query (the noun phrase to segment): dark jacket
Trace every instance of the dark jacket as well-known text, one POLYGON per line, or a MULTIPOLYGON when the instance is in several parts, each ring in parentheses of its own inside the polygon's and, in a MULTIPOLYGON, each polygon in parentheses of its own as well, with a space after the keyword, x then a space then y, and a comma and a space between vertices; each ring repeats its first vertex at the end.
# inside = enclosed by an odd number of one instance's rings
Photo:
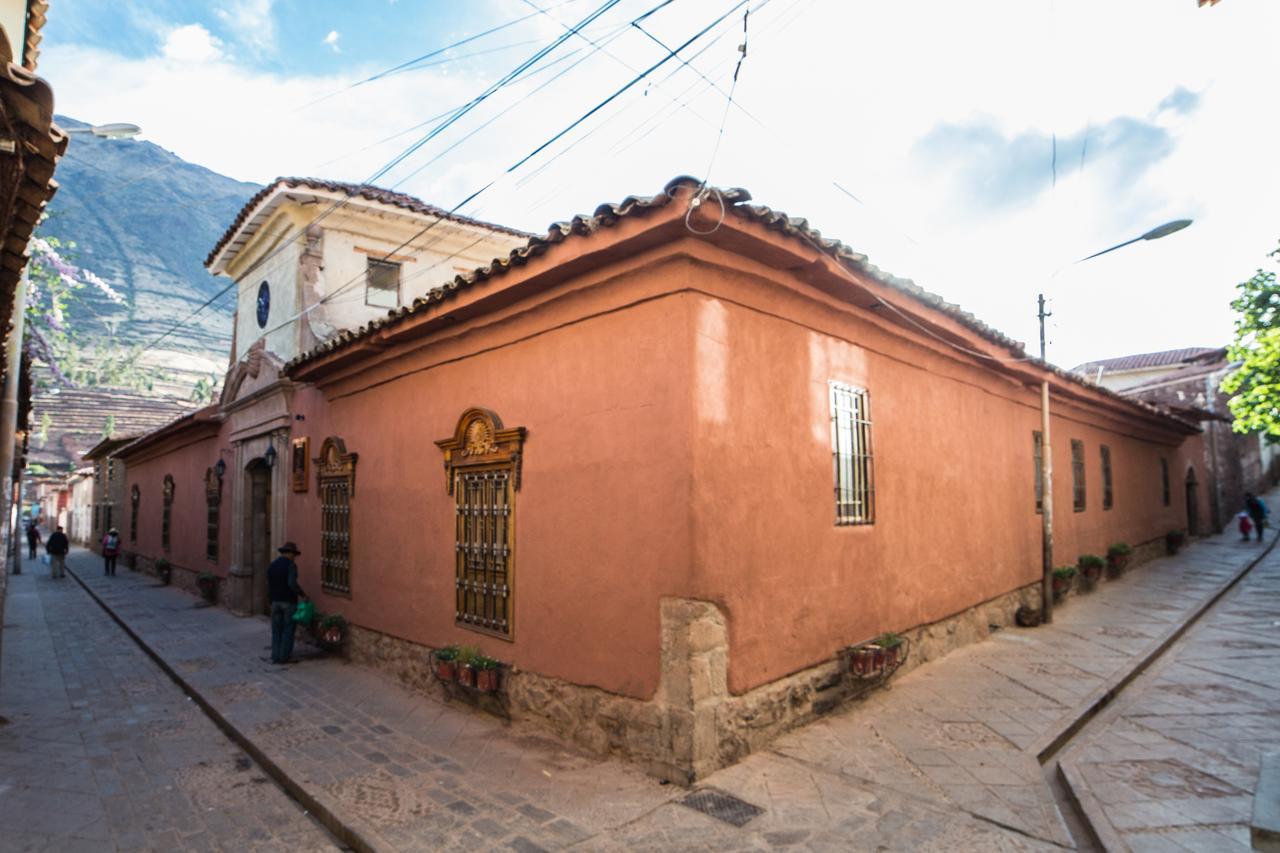
POLYGON ((33 524, 28 526, 26 532, 27 538, 31 546, 38 544, 41 540, 41 535, 37 527, 33 524))
POLYGON ((279 602, 292 603, 297 603, 299 595, 303 593, 297 583, 297 566, 288 556, 280 555, 268 566, 267 575, 270 602, 275 603, 279 602))
POLYGON ((65 556, 69 551, 69 541, 65 533, 56 531, 50 535, 46 544, 46 550, 50 555, 59 556, 65 556))
POLYGON ((1246 499, 1246 510, 1255 522, 1262 522, 1266 517, 1267 513, 1266 508, 1262 501, 1255 496, 1246 499))

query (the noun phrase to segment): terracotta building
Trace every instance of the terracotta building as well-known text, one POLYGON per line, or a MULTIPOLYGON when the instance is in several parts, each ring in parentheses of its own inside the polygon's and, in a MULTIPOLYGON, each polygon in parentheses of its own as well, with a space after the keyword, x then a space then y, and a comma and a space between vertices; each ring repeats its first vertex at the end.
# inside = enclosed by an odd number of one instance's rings
POLYGON ((1104 387, 1178 415, 1202 423, 1204 431, 1204 460, 1200 470, 1209 498, 1209 515, 1205 523, 1219 533, 1243 507, 1245 492, 1263 492, 1280 481, 1280 449, 1259 432, 1240 434, 1233 430, 1227 395, 1220 390, 1223 380, 1239 365, 1229 360, 1227 348, 1193 347, 1158 352, 1142 353, 1090 362, 1072 370, 1104 387))
POLYGON ((209 267, 240 282, 235 351, 221 401, 124 447, 132 506, 125 539, 141 567, 165 555, 182 583, 203 569, 223 576, 222 601, 241 614, 263 612, 265 563, 285 539, 300 543, 301 584, 323 612, 342 612, 353 626, 348 653, 427 684, 427 650, 453 643, 475 644, 510 665, 503 675, 507 707, 600 752, 626 756, 669 778, 689 780, 743 756, 787 728, 836 706, 847 691, 836 654, 888 629, 915 635, 914 662, 983 635, 1037 595, 1042 560, 1037 488, 1041 381, 1050 383, 1057 549, 1062 563, 1122 540, 1148 550, 1207 509, 1207 496, 1193 485, 1204 452, 1197 423, 1121 396, 1026 356, 1021 346, 932 294, 874 268, 864 256, 734 189, 699 192, 698 182, 679 178, 657 195, 604 205, 534 238, 448 215, 416 200, 365 188, 287 179, 252 200, 210 256, 209 267))

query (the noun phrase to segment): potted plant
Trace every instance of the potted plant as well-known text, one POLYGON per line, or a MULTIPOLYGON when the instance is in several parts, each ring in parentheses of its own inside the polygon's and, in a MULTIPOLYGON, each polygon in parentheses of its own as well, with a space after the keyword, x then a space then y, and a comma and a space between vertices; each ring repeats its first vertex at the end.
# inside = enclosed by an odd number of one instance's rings
POLYGON ((165 558, 160 558, 155 561, 154 566, 155 574, 162 584, 166 585, 170 583, 171 577, 171 563, 165 558))
POLYGON ((878 656, 882 656, 882 650, 873 642, 851 648, 849 655, 849 664, 851 673, 860 678, 865 678, 875 675, 877 671, 876 660, 878 656))
POLYGON ((1106 563, 1103 558, 1089 554, 1079 556, 1077 565, 1079 572, 1085 583, 1083 589, 1092 590, 1101 578, 1102 571, 1106 563))
POLYGON ((474 663, 477 658, 482 656, 478 648, 471 646, 463 646, 458 649, 458 655, 456 659, 458 683, 468 687, 475 687, 475 670, 474 663))
POLYGON ((435 650, 434 657, 437 678, 442 681, 454 681, 457 675, 457 661, 459 650, 455 644, 435 650))
POLYGON ((876 643, 883 651, 883 668, 891 668, 897 665, 903 640, 901 636, 893 632, 885 632, 876 639, 876 643))
POLYGON ((348 633, 348 623, 341 614, 326 614, 316 622, 316 635, 318 645, 328 651, 339 651, 344 644, 348 633))
POLYGON ((499 661, 481 654, 472 659, 471 666, 474 672, 475 686, 480 692, 491 693, 496 691, 498 686, 498 677, 499 661))
POLYGON ((1077 572, 1075 566, 1063 566, 1053 569, 1052 590, 1055 602, 1059 602, 1065 598, 1071 589, 1072 581, 1077 572))
POLYGON ((1121 576, 1129 562, 1132 549, 1126 542, 1117 542, 1109 546, 1107 552, 1107 564, 1109 577, 1116 578, 1121 576))
POLYGON ((1175 555, 1185 542, 1185 532, 1181 530, 1176 529, 1168 532, 1165 536, 1167 552, 1170 555, 1175 555))
POLYGON ((204 599, 210 602, 214 602, 216 595, 218 578, 212 572, 204 571, 197 576, 197 584, 199 591, 204 599))

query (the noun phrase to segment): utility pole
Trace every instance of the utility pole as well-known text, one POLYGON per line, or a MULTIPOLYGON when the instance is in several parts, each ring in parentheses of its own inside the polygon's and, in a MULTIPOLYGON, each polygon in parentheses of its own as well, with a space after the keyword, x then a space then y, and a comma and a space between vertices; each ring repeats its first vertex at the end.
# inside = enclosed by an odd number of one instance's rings
MULTIPOLYGON (((1053 533, 1052 455, 1050 436, 1049 381, 1046 375, 1041 387, 1041 478, 1042 488, 1041 503, 1042 525, 1042 562, 1041 623, 1052 623, 1053 533)), ((1038 314, 1040 338, 1040 357, 1042 362, 1046 361, 1045 319, 1052 314, 1045 310, 1045 298, 1042 292, 1038 297, 1038 314)))

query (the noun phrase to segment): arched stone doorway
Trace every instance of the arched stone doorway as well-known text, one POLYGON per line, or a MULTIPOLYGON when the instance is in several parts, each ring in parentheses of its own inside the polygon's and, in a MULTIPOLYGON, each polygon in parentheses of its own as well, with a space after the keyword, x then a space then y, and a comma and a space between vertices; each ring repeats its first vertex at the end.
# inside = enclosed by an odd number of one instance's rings
POLYGON ((244 530, 246 534, 243 541, 242 565, 252 570, 252 613, 267 614, 269 610, 269 602, 267 586, 267 568, 272 558, 271 549, 271 524, 272 504, 271 469, 263 458, 255 458, 246 466, 245 473, 244 530))
POLYGON ((1194 467, 1188 467, 1185 483, 1186 497, 1187 529, 1188 536, 1198 536, 1198 483, 1194 467))

